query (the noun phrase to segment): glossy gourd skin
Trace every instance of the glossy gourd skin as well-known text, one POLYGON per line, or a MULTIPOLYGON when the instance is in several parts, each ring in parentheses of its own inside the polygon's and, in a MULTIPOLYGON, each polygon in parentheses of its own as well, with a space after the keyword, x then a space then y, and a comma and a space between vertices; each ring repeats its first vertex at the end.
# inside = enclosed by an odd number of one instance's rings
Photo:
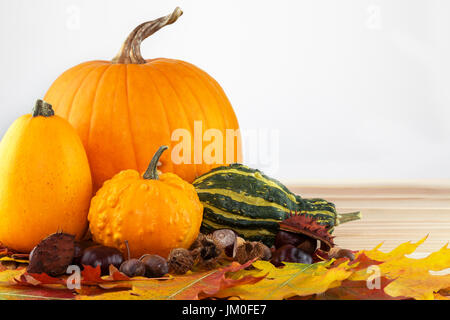
POLYGON ((270 246, 274 243, 275 237, 279 229, 279 223, 289 217, 292 212, 312 217, 320 224, 327 226, 330 232, 340 223, 360 219, 360 213, 337 214, 335 204, 323 199, 306 199, 293 193, 279 181, 267 176, 257 169, 253 169, 241 164, 236 163, 231 165, 218 167, 196 179, 193 183, 204 207, 204 215, 201 229, 206 233, 225 228, 232 229, 242 237, 254 241, 261 241, 270 246))
MULTIPOLYGON (((223 144, 224 161, 218 163, 194 163, 194 152, 199 157, 210 142, 204 142, 202 147, 194 149, 194 122, 198 120, 202 127, 201 138, 207 129, 218 129, 225 139, 227 129, 235 130, 239 128, 238 122, 232 107, 222 88, 214 79, 201 69, 191 64, 180 60, 161 58, 146 60, 141 57, 140 53, 130 52, 126 49, 127 41, 118 56, 112 61, 91 61, 80 64, 68 70, 58 77, 47 91, 45 99, 54 105, 56 114, 68 120, 78 132, 86 149, 91 167, 95 190, 115 174, 125 169, 132 169, 142 172, 146 169, 148 161, 160 145, 169 145, 172 151, 181 139, 172 136, 176 129, 184 129, 191 134, 190 147, 191 158, 189 162, 172 161, 171 153, 162 155, 160 171, 172 172, 189 182, 218 165, 239 161, 241 148, 236 142, 228 147, 234 154, 230 161, 225 162, 226 144, 223 144)), ((180 10, 174 12, 171 21, 158 19, 135 28, 143 32, 156 24, 160 28, 171 23, 181 14, 180 10)), ((144 40, 140 38, 134 42, 144 40)))
MULTIPOLYGON (((87 229, 87 215, 92 192, 92 184, 88 160, 81 141, 73 127, 64 119, 51 113, 46 115, 23 115, 12 124, 2 139, 0 145, 0 242, 9 248, 22 252, 29 252, 41 240, 50 234, 60 231, 74 235, 79 239, 87 229)), ((41 108, 52 109, 45 102, 37 101, 41 108)))
POLYGON ((88 218, 91 232, 95 241, 104 245, 118 247, 122 252, 126 251, 125 241, 128 241, 131 257, 138 258, 144 254, 157 254, 166 258, 172 248, 188 248, 197 237, 201 224, 203 209, 193 186, 173 173, 154 174, 151 178, 145 175, 151 171, 156 172, 156 164, 164 148, 160 148, 155 155, 149 168, 143 176, 135 170, 131 169, 122 171, 106 182, 92 200, 88 218))

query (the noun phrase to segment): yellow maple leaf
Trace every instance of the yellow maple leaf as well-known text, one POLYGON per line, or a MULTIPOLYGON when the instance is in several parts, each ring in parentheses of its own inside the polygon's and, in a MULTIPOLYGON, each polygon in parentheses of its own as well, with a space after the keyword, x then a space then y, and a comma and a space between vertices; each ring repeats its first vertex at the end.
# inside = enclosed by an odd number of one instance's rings
POLYGON ((220 297, 238 297, 242 299, 259 300, 273 300, 284 299, 296 296, 306 296, 324 292, 329 289, 340 285, 341 281, 349 277, 352 272, 343 267, 327 268, 331 262, 310 264, 290 263, 285 263, 284 267, 278 268, 269 262, 265 261, 257 261, 252 265, 257 269, 246 273, 255 276, 267 275, 264 279, 257 283, 252 285, 244 285, 233 288, 222 290, 215 296, 220 297))
POLYGON ((381 243, 372 250, 362 250, 357 254, 365 253, 370 259, 378 261, 388 261, 397 259, 413 253, 419 246, 425 242, 428 237, 427 235, 416 243, 407 242, 401 244, 391 251, 387 253, 383 252, 379 250, 383 243, 381 243))
MULTIPOLYGON (((400 245, 390 252, 385 253, 380 251, 381 244, 371 250, 359 252, 357 257, 363 253, 370 259, 376 262, 376 267, 380 277, 384 277, 394 280, 384 288, 384 292, 393 297, 407 297, 417 299, 435 299, 437 291, 444 289, 450 286, 450 275, 434 275, 429 271, 440 271, 450 268, 450 249, 446 246, 424 258, 418 259, 411 258, 406 256, 412 253, 428 238, 426 237, 415 243, 408 242, 400 245)), ((354 272, 349 278, 349 280, 356 281, 367 280, 372 274, 373 269, 365 268, 354 272)))

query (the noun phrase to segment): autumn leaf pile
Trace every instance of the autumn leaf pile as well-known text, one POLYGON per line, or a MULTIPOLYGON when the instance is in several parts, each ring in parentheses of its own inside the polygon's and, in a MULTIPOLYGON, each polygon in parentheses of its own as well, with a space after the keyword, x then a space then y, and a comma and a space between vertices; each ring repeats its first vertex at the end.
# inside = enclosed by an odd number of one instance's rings
POLYGON ((424 258, 416 259, 409 257, 427 238, 416 243, 406 242, 387 253, 380 250, 381 244, 373 249, 357 252, 355 260, 351 261, 345 258, 319 262, 313 264, 285 263, 285 267, 277 268, 267 261, 251 261, 243 265, 234 262, 213 270, 191 272, 181 276, 169 275, 163 278, 151 279, 140 277, 129 278, 111 266, 109 275, 100 277, 100 268, 86 267, 81 274, 81 288, 70 290, 66 286, 67 277, 54 278, 44 274, 28 274, 23 266, 27 261, 6 256, 0 258, 0 299, 79 299, 83 300, 98 299, 132 299, 136 300, 147 299, 163 300, 178 299, 186 300, 211 298, 224 299, 346 299, 366 300, 379 299, 395 300, 412 299, 450 299, 450 271, 450 248, 446 246, 424 258), (12 269, 7 266, 11 262, 17 264, 18 268, 12 269))

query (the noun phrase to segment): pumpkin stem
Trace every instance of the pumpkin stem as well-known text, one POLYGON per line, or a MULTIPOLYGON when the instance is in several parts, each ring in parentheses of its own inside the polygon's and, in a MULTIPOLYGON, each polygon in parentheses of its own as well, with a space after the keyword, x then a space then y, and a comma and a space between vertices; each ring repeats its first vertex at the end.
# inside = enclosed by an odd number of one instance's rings
POLYGON ((183 14, 182 10, 177 6, 174 11, 170 14, 152 21, 145 22, 136 27, 130 34, 122 46, 119 52, 112 60, 113 63, 124 64, 143 64, 147 61, 142 57, 140 49, 141 42, 162 28, 173 23, 183 14))
POLYGON ((164 145, 159 148, 154 155, 147 169, 143 175, 144 180, 145 179, 158 180, 158 175, 156 167, 163 152, 168 149, 168 148, 169 147, 164 145))
POLYGON ((35 117, 40 116, 49 117, 54 115, 54 112, 52 108, 52 105, 40 99, 39 98, 36 102, 34 107, 32 111, 32 116, 35 117))

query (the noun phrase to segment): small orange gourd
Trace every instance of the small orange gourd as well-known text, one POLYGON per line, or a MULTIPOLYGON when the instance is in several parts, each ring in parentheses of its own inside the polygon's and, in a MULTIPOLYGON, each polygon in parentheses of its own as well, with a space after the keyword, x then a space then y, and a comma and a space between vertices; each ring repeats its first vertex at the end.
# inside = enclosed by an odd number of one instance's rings
POLYGON ((191 245, 198 235, 202 219, 203 207, 193 186, 173 173, 165 173, 158 175, 156 167, 161 155, 169 147, 163 146, 157 150, 144 174, 141 176, 139 172, 133 169, 124 170, 105 182, 92 199, 88 217, 91 232, 95 241, 104 245, 117 247, 125 253, 126 247, 124 241, 128 241, 131 257, 137 258, 147 253, 156 254, 167 257, 172 248, 187 248, 191 245))
POLYGON ((14 122, 3 137, 0 146, 0 242, 12 249, 22 252, 28 252, 41 240, 50 234, 60 231, 75 235, 77 239, 82 237, 87 228, 87 217, 90 200, 92 196, 92 183, 88 159, 80 138, 74 128, 64 119, 54 114, 51 105, 38 99, 32 114, 23 115, 14 122))

